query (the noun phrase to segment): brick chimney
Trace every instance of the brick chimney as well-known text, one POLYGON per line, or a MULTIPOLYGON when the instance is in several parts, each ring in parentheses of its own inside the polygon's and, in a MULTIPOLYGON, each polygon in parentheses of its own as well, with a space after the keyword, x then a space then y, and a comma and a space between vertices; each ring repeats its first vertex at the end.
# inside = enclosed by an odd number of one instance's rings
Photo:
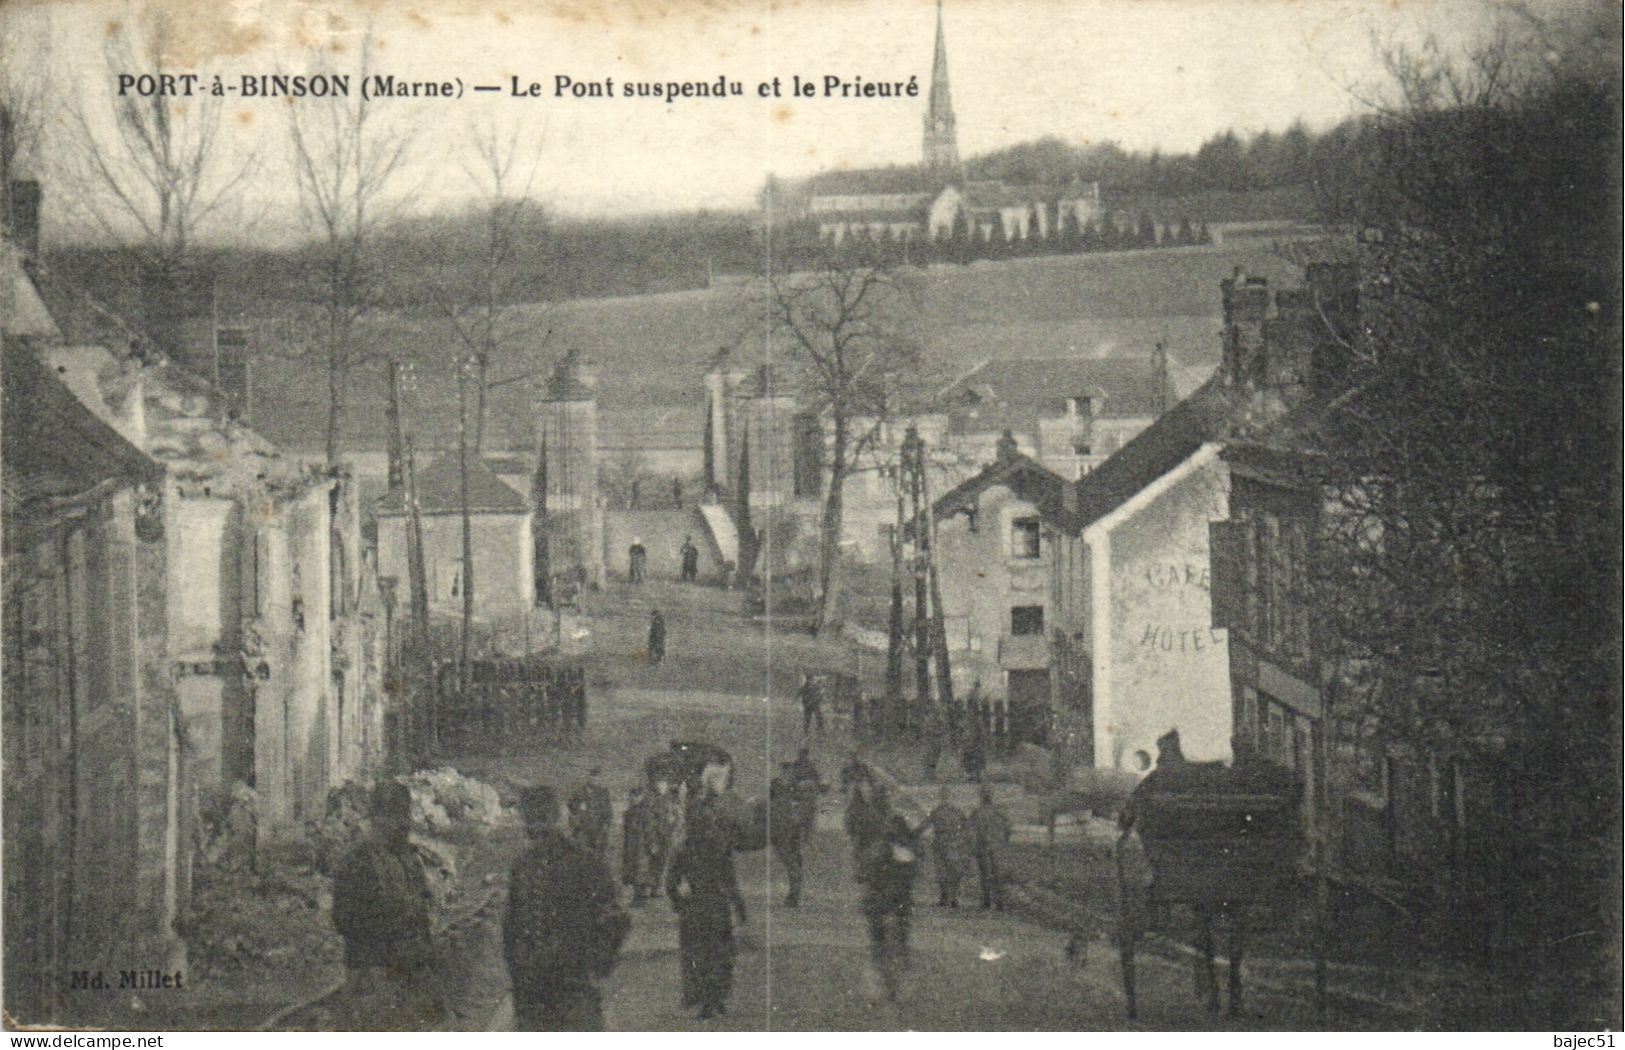
POLYGON ((1236 383, 1257 383, 1263 378, 1264 324, 1269 312, 1270 298, 1267 278, 1247 276, 1238 266, 1232 276, 1221 283, 1224 318, 1224 370, 1229 381, 1236 383))

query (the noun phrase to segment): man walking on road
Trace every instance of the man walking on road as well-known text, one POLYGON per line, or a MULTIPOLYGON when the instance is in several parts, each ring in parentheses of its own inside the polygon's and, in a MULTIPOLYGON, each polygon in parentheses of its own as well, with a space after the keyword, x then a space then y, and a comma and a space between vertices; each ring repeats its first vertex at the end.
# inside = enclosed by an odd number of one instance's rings
POLYGON ((569 816, 577 843, 585 850, 602 860, 607 854, 610 827, 613 821, 613 808, 608 789, 596 780, 601 771, 597 766, 589 770, 587 779, 576 788, 569 799, 569 816))
POLYGON ((918 872, 918 838, 901 815, 892 812, 885 787, 876 784, 870 804, 874 821, 872 836, 863 845, 861 875, 865 888, 863 907, 868 929, 872 959, 880 975, 888 1000, 897 1000, 902 973, 908 966, 913 884, 918 872))
POLYGON ((681 549, 681 579, 685 582, 693 582, 697 581, 699 552, 691 536, 686 536, 681 549))
POLYGON ((659 609, 653 609, 650 615, 648 635, 648 657, 652 665, 658 666, 664 658, 666 647, 666 627, 663 615, 659 609))
POLYGON ((560 831, 560 808, 554 792, 544 785, 527 789, 520 802, 530 843, 511 868, 507 909, 503 923, 504 954, 511 978, 516 1030, 527 1031, 597 1031, 603 1028, 601 995, 594 982, 609 975, 632 923, 618 903, 618 894, 604 861, 581 849, 560 831))
POLYGON ((344 960, 347 972, 344 1000, 351 1017, 349 1027, 364 1031, 388 1027, 417 1031, 436 1025, 445 1009, 428 983, 432 956, 430 934, 430 895, 422 863, 409 839, 411 796, 408 786, 387 780, 376 787, 370 799, 370 833, 345 855, 334 878, 332 923, 344 941, 344 960))
POLYGON ((1011 822, 1005 810, 994 802, 991 786, 983 786, 981 793, 981 803, 971 818, 973 843, 980 883, 983 909, 1004 910, 1004 893, 1002 864, 1004 850, 1011 836, 1011 822))
POLYGON ((932 834, 932 852, 939 892, 938 907, 959 907, 959 886, 967 871, 971 842, 970 824, 964 812, 952 802, 950 789, 946 786, 941 789, 938 806, 930 813, 927 824, 932 834))
POLYGON ((803 714, 803 734, 807 734, 815 722, 820 733, 824 731, 824 719, 822 711, 822 691, 819 684, 810 673, 804 673, 802 682, 797 692, 803 714))
POLYGON ((733 932, 733 916, 741 923, 746 922, 746 909, 733 866, 732 851, 723 828, 714 817, 705 816, 693 821, 667 873, 666 891, 679 917, 679 942, 683 1000, 684 1006, 698 1006, 700 1021, 726 1012, 726 1001, 731 991, 736 948, 733 932))

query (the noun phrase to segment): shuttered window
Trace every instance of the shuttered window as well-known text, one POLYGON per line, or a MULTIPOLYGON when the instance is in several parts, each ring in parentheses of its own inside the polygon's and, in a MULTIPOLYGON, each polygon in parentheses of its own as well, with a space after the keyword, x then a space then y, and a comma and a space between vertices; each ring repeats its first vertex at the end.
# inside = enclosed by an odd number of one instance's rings
POLYGON ((1246 522, 1220 521, 1209 524, 1211 580, 1212 625, 1217 628, 1245 627, 1246 599, 1246 566, 1243 530, 1247 528, 1246 522))

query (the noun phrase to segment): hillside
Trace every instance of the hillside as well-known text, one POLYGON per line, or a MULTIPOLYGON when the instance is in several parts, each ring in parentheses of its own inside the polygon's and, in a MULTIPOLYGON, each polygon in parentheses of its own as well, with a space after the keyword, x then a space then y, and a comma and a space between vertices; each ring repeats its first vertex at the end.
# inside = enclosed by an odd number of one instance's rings
MULTIPOLYGON (((1238 266, 1277 283, 1296 279, 1296 267, 1266 248, 1221 246, 1035 258, 931 268, 919 274, 924 344, 945 372, 958 373, 987 358, 1148 353, 1162 339, 1178 366, 1212 366, 1219 354, 1219 282, 1238 266)), ((495 366, 494 377, 532 376, 492 390, 494 442, 529 444, 531 409, 546 368, 567 348, 580 348, 597 363, 601 403, 619 419, 629 409, 693 405, 693 432, 697 441, 703 404, 701 378, 706 360, 721 346, 735 347, 747 358, 759 358, 764 344, 760 309, 746 284, 731 280, 708 290, 575 301, 547 308, 524 308, 539 335, 531 346, 495 366)), ((256 370, 254 424, 269 437, 289 448, 319 449, 325 420, 325 378, 316 363, 263 359, 256 370)), ((382 375, 357 375, 348 390, 347 445, 380 448, 384 438, 382 375)), ((431 356, 451 345, 448 331, 398 320, 372 327, 369 342, 431 356)), ((455 439, 453 412, 413 413, 421 444, 446 445, 455 439)), ((419 381, 418 405, 455 405, 451 380, 424 371, 419 381)))

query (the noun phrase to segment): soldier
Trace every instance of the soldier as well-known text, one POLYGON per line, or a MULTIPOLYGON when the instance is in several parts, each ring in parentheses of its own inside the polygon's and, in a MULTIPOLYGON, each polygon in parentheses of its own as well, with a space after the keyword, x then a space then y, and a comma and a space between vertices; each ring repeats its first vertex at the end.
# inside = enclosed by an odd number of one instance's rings
POLYGON ((932 851, 939 891, 939 907, 959 908, 959 887, 967 869, 970 850, 970 826, 966 815, 952 802, 950 789, 945 786, 940 791, 938 804, 929 815, 927 825, 932 833, 932 851))
POLYGON ((772 780, 769 790, 769 833, 774 852, 784 866, 789 886, 785 902, 786 907, 798 907, 803 885, 803 833, 794 795, 794 776, 791 763, 782 763, 781 774, 772 780))
POLYGON ((576 787, 569 800, 569 815, 575 839, 582 849, 601 859, 607 855, 609 831, 613 820, 613 807, 608 789, 596 780, 602 769, 595 766, 589 770, 587 779, 576 787))
POLYGON ((787 766, 793 784, 799 787, 809 783, 814 794, 823 790, 823 784, 820 772, 810 756, 810 749, 804 745, 798 751, 796 759, 787 766))
POLYGON ((794 762, 781 764, 781 776, 775 778, 770 786, 770 837, 776 853, 785 866, 789 883, 786 906, 796 908, 799 904, 803 882, 804 859, 803 848, 813 829, 816 819, 817 798, 824 788, 819 771, 811 759, 807 748, 802 748, 794 762))
POLYGON ((690 535, 686 536, 681 551, 681 577, 684 582, 693 582, 697 581, 699 552, 690 535))
POLYGON ((602 1031, 601 996, 593 981, 609 975, 632 923, 620 906, 608 868, 561 833, 560 810, 555 793, 546 786, 527 788, 520 801, 530 845, 515 861, 510 874, 508 904, 503 923, 503 948, 511 979, 516 1029, 523 1031, 602 1031))
POLYGON ((347 974, 346 997, 353 1012, 353 1028, 367 1029, 385 1026, 410 1030, 432 1026, 440 1020, 444 1008, 428 983, 432 956, 430 936, 430 893, 420 858, 409 840, 411 825, 411 797, 409 787, 391 780, 378 784, 370 797, 370 833, 345 854, 333 883, 332 924, 343 939, 347 974))
POLYGON ((981 791, 981 803, 971 818, 974 849, 981 888, 982 908, 1002 911, 1004 907, 1004 894, 1002 864, 1004 850, 1011 836, 1011 822, 1004 809, 993 801, 991 786, 984 786, 981 791))
POLYGON ((651 807, 646 787, 641 783, 634 783, 628 792, 627 805, 623 815, 623 842, 621 856, 621 883, 633 890, 633 905, 640 904, 644 896, 641 867, 646 854, 645 844, 649 831, 651 807))
POLYGON ((865 775, 852 781, 851 796, 844 817, 844 828, 849 837, 853 857, 855 878, 861 882, 865 879, 865 859, 873 843, 883 831, 886 817, 889 811, 885 804, 885 788, 868 776, 865 768, 865 775))
POLYGON ((574 667, 568 670, 568 688, 573 719, 573 729, 578 738, 585 728, 587 723, 587 696, 584 668, 574 667))
POLYGON ((699 1006, 699 1020, 726 1013, 726 1000, 730 992, 736 948, 733 933, 733 914, 741 924, 746 921, 746 907, 738 885, 727 835, 719 821, 702 813, 690 822, 687 835, 668 871, 665 890, 679 916, 679 945, 684 1006, 699 1006))
POLYGON ((872 958, 881 976, 888 999, 896 1001, 902 973, 908 962, 913 884, 918 872, 918 838, 900 815, 891 811, 886 790, 877 784, 871 803, 872 830, 863 847, 861 872, 865 890, 863 906, 868 928, 872 958))
POLYGON ((808 733, 815 722, 820 733, 824 731, 824 721, 822 709, 822 691, 819 684, 810 673, 804 673, 802 682, 797 692, 803 714, 803 734, 808 733))
POLYGON ((634 537, 628 551, 628 578, 630 583, 642 583, 644 579, 647 552, 639 537, 634 537))
POLYGON ((650 616, 648 635, 648 656, 651 663, 657 665, 663 660, 666 648, 666 625, 660 609, 652 609, 650 616))

